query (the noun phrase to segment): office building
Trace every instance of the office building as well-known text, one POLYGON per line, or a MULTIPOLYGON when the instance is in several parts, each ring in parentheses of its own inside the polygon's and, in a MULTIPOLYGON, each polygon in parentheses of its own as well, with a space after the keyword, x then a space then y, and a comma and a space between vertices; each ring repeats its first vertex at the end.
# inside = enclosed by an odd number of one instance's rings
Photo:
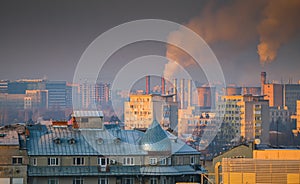
POLYGON ((270 126, 269 117, 269 106, 268 101, 263 99, 262 96, 243 95, 234 95, 232 96, 222 96, 221 100, 217 106, 217 116, 218 120, 222 120, 224 125, 223 126, 224 130, 220 130, 223 135, 220 136, 224 138, 224 141, 231 142, 237 142, 242 139, 253 140, 257 138, 261 139, 263 143, 269 143, 269 124, 270 126))
POLYGON ((299 100, 300 100, 300 84, 285 84, 283 88, 284 88, 284 104, 292 114, 295 114, 296 112, 296 101, 299 100))
POLYGON ((178 120, 178 106, 177 102, 173 102, 173 95, 148 94, 131 94, 129 101, 124 103, 124 117, 125 129, 144 128, 148 128, 155 118, 162 126, 165 129, 169 128, 173 129, 176 128, 178 120))
POLYGON ((48 108, 54 110, 64 110, 66 107, 66 81, 47 81, 46 84, 46 90, 48 90, 48 108))
POLYGON ((215 87, 197 87, 198 93, 198 106, 202 108, 210 108, 214 109, 215 108, 216 98, 216 91, 215 87))

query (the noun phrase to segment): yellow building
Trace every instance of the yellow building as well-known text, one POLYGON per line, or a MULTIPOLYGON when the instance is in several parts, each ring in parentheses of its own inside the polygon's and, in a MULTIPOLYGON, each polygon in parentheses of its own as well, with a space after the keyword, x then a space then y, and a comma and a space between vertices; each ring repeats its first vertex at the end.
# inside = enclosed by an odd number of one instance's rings
POLYGON ((131 94, 129 101, 124 103, 124 115, 125 129, 144 128, 148 128, 151 123, 155 120, 159 121, 163 128, 167 129, 168 128, 175 129, 177 125, 178 119, 178 106, 177 102, 173 102, 173 95, 169 95, 147 94, 131 94))
POLYGON ((295 103, 297 103, 296 110, 296 129, 294 130, 293 131, 294 134, 296 135, 300 133, 300 100, 296 100, 298 101, 295 103))
POLYGON ((300 149, 266 149, 264 150, 253 150, 253 158, 222 158, 222 176, 223 184, 250 184, 261 183, 268 184, 275 183, 300 184, 300 149))
POLYGON ((247 140, 253 140, 256 138, 260 138, 263 143, 269 143, 269 108, 268 101, 262 99, 262 96, 242 95, 232 95, 230 96, 222 96, 220 101, 217 106, 217 118, 225 123, 225 125, 229 126, 233 129, 228 130, 228 132, 223 132, 223 136, 232 142, 238 142, 241 138, 245 138, 247 140))

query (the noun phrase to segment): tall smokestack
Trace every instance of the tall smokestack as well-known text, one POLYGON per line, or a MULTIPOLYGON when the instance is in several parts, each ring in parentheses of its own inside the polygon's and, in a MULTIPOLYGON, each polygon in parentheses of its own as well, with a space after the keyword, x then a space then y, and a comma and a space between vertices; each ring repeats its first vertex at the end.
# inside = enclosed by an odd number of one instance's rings
POLYGON ((266 72, 261 72, 261 95, 264 95, 264 84, 266 84, 266 72))
POLYGON ((150 94, 150 76, 146 76, 146 94, 150 94))
POLYGON ((161 77, 161 93, 162 95, 165 94, 165 81, 164 77, 161 77))
POLYGON ((177 102, 177 79, 173 79, 173 94, 174 94, 173 98, 173 102, 177 102))
POLYGON ((185 94, 184 87, 184 79, 181 79, 180 82, 180 89, 181 91, 180 96, 181 94, 180 103, 181 101, 180 105, 181 109, 184 109, 184 105, 185 99, 184 98, 185 94))
POLYGON ((192 106, 192 80, 189 79, 188 82, 188 94, 187 99, 188 97, 187 101, 188 99, 188 107, 192 106))

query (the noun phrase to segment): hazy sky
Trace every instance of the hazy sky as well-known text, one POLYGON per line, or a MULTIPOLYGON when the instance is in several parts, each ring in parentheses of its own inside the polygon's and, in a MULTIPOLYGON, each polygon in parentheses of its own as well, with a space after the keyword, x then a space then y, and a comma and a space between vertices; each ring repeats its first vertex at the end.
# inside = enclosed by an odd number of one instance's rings
MULTIPOLYGON (((41 78, 45 76, 51 80, 63 80, 72 81, 74 72, 81 55, 90 43, 102 33, 120 24, 137 19, 161 19, 170 20, 188 26, 200 35, 210 46, 216 55, 223 69, 226 82, 231 83, 254 85, 259 84, 260 71, 268 71, 268 80, 286 81, 291 77, 295 82, 300 80, 300 30, 299 15, 300 1, 294 0, 287 1, 283 0, 265 1, 254 1, 250 0, 240 1, 192 1, 176 1, 172 0, 158 1, 78 1, 74 0, 66 1, 62 0, 40 1, 0 1, 0 59, 1 63, 0 72, 0 79, 41 78)), ((105 70, 100 74, 100 79, 107 80, 112 80, 112 76, 127 62, 139 56, 155 54, 164 56, 171 51, 164 43, 146 42, 134 44, 120 50, 112 56, 105 66, 105 70)))

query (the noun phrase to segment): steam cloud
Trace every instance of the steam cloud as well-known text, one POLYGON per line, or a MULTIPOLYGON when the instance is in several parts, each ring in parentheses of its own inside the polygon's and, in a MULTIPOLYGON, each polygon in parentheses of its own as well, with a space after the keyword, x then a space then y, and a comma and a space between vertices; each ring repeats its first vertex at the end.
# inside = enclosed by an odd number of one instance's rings
MULTIPOLYGON (((248 1, 243 1, 235 0, 221 6, 211 0, 204 8, 199 16, 192 19, 185 25, 201 36, 208 44, 212 44, 220 42, 226 42, 242 46, 253 43, 259 38, 259 43, 257 47, 257 54, 258 52, 262 64, 273 61, 276 57, 277 53, 281 46, 291 40, 300 30, 300 25, 299 21, 300 17, 300 0, 272 0, 262 1, 258 0, 248 1)), ((192 58, 188 56, 185 52, 171 45, 167 45, 166 57, 170 59, 170 61, 165 67, 165 74, 163 75, 170 77, 178 70, 174 62, 177 62, 184 67, 190 66, 194 63, 192 58)), ((190 51, 197 52, 199 48, 191 48, 194 44, 192 40, 188 38, 180 28, 179 30, 170 34, 168 39, 180 43, 188 40, 191 46, 190 51)))

